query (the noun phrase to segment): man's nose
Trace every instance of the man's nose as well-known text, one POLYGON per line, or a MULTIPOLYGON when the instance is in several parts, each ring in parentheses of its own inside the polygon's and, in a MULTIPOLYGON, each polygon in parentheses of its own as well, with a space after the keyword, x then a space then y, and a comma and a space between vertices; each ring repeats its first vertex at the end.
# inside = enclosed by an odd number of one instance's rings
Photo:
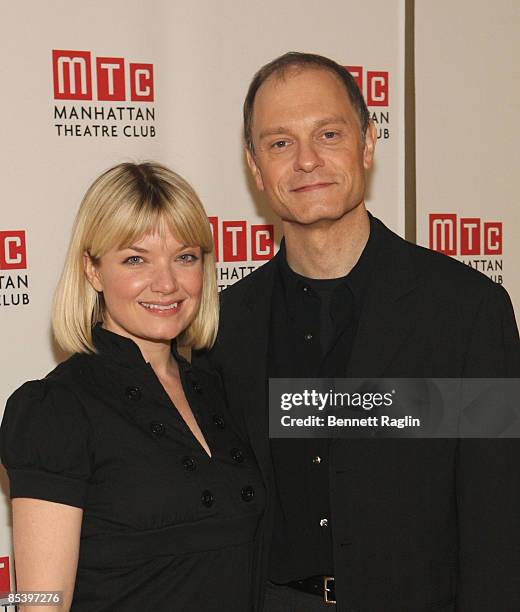
POLYGON ((296 151, 295 163, 294 167, 296 171, 310 172, 323 165, 323 161, 319 154, 318 145, 311 140, 307 141, 300 141, 297 146, 296 151))
POLYGON ((178 287, 177 277, 171 263, 164 263, 155 267, 152 280, 151 287, 152 291, 154 291, 166 294, 174 292, 178 287))

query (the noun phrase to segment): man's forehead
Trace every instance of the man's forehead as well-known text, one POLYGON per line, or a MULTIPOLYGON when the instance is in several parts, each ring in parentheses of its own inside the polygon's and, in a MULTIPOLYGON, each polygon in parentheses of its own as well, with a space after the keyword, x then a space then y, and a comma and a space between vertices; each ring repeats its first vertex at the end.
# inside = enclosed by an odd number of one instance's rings
POLYGON ((353 108, 346 88, 337 75, 331 71, 320 67, 297 66, 287 68, 269 76, 259 89, 256 96, 253 111, 253 123, 260 115, 264 118, 269 117, 270 121, 280 114, 290 117, 293 111, 299 115, 304 112, 306 107, 322 106, 326 115, 332 115, 345 114, 339 111, 339 106, 347 112, 353 108), (324 107, 334 103, 334 110, 326 111, 324 107))
POLYGON ((324 77, 328 80, 334 81, 342 87, 345 87, 338 75, 328 68, 316 65, 290 65, 279 69, 268 77, 266 79, 258 89, 257 96, 264 90, 272 88, 281 88, 293 81, 299 77, 315 77, 317 78, 324 77))

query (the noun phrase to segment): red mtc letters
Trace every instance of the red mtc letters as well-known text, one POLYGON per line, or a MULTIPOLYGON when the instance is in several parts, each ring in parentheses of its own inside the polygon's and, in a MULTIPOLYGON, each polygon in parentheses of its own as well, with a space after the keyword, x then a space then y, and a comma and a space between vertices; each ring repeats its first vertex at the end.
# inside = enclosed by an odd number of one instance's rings
POLYGON ((5 556, 0 558, 0 593, 8 593, 11 591, 10 584, 10 568, 9 557, 5 556))
POLYGON ((366 100, 367 106, 389 106, 389 75, 388 71, 366 71, 366 91, 364 90, 363 73, 363 66, 344 66, 353 77, 359 87, 360 91, 364 93, 366 100))
MULTIPOLYGON (((138 102, 152 102, 154 98, 154 87, 153 64, 145 63, 129 63, 128 77, 130 85, 128 93, 124 58, 118 57, 96 57, 96 100, 101 101, 124 101, 128 99, 138 102)), ((55 99, 76 100, 93 100, 93 87, 91 53, 88 51, 52 50, 53 66, 54 92, 55 99)))
POLYGON ((503 237, 503 222, 482 222, 480 218, 470 217, 460 219, 457 227, 457 214, 429 214, 429 248, 448 255, 458 255, 458 238, 460 238, 460 255, 502 255, 503 237))
POLYGON ((26 269, 26 248, 25 231, 21 230, 16 231, 0 231, 0 270, 17 269, 26 269))
POLYGON ((214 216, 209 218, 212 229, 215 249, 215 261, 233 262, 240 261, 259 261, 272 259, 274 253, 274 225, 251 225, 248 233, 247 228, 247 222, 243 220, 231 221, 219 221, 218 217, 214 216))

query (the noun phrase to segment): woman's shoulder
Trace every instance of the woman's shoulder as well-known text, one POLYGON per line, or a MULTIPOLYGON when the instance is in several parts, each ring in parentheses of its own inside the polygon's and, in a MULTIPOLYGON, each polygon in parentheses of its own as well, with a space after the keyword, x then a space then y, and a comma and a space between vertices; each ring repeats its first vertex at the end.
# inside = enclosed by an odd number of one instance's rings
POLYGON ((44 378, 28 381, 16 390, 7 401, 0 431, 0 457, 9 474, 11 497, 31 497, 80 507, 84 506, 87 483, 91 473, 92 465, 90 443, 92 428, 82 405, 74 391, 74 377, 70 372, 76 372, 79 360, 72 358, 57 367, 44 378))
POLYGON ((54 417, 61 420, 66 417, 66 413, 76 413, 81 412, 81 404, 77 391, 79 382, 86 375, 88 368, 88 355, 75 354, 59 364, 44 377, 40 379, 28 380, 15 390, 7 400, 4 420, 13 412, 24 412, 27 417, 33 412, 37 413, 41 419, 54 417))
POLYGON ((40 381, 50 385, 54 385, 74 388, 77 382, 85 377, 95 366, 98 359, 98 355, 87 353, 75 353, 65 360, 61 362, 40 381))
POLYGON ((31 497, 83 507, 86 483, 91 472, 91 460, 90 443, 92 428, 82 403, 74 391, 74 377, 69 374, 76 371, 76 360, 72 359, 58 366, 43 379, 26 381, 8 398, 0 431, 0 454, 2 462, 7 469, 10 477, 11 497, 31 497))

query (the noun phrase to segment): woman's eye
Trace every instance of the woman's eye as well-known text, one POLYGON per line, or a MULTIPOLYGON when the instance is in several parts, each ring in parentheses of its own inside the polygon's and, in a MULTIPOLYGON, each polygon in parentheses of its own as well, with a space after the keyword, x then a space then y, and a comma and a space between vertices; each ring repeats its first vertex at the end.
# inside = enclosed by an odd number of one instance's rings
POLYGON ((199 259, 197 255, 190 253, 180 254, 179 259, 184 263, 193 263, 197 261, 199 259))
POLYGON ((143 261, 142 257, 133 255, 127 258, 124 262, 126 264, 135 265, 143 262, 143 261))

